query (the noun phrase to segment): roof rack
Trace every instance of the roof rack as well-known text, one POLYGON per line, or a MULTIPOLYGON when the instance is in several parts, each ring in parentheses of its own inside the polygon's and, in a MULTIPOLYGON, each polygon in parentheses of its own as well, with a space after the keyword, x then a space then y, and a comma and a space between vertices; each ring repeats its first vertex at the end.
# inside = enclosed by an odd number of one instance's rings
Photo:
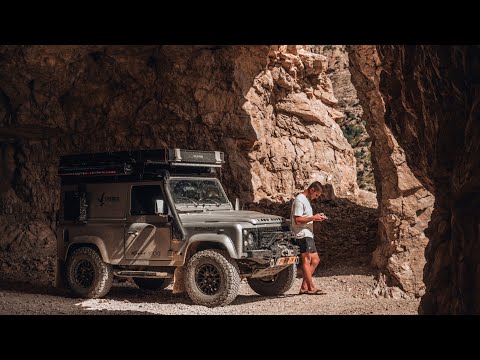
POLYGON ((147 150, 142 150, 96 153, 70 155, 62 156, 60 159, 58 175, 63 178, 88 177, 117 177, 134 176, 142 179, 146 175, 150 175, 157 176, 163 174, 166 170, 170 172, 177 172, 210 173, 212 169, 221 167, 224 162, 224 153, 219 151, 207 151, 189 150, 176 148, 170 149, 147 150))

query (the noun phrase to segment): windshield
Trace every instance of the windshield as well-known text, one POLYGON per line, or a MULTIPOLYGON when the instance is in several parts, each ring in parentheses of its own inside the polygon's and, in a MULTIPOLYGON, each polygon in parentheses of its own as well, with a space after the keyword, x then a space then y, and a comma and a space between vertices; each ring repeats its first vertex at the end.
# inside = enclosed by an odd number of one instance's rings
POLYGON ((170 179, 169 183, 169 187, 173 200, 177 204, 181 204, 199 206, 199 205, 204 206, 218 206, 229 203, 229 202, 224 192, 218 179, 197 179, 186 178, 182 179, 170 179))

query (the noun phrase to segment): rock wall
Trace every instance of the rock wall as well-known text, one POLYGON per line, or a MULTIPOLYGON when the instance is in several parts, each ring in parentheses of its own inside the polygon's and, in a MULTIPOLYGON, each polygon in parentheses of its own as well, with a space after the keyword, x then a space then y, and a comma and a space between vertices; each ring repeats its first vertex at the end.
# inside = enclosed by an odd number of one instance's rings
POLYGON ((423 270, 425 263, 424 251, 428 241, 424 233, 430 219, 433 207, 434 197, 414 176, 406 162, 405 152, 392 134, 390 127, 386 123, 386 117, 391 116, 386 112, 385 107, 388 102, 380 89, 383 73, 382 63, 378 55, 376 46, 349 46, 350 68, 352 75, 352 80, 357 90, 364 112, 364 116, 367 120, 366 127, 372 141, 371 149, 379 209, 379 223, 378 230, 379 244, 373 255, 372 264, 389 274, 390 285, 398 285, 407 292, 420 296, 424 294, 423 270))
MULTIPOLYGON (((55 175, 58 157, 64 153, 170 146, 224 150, 227 155, 227 165, 221 175, 230 195, 240 195, 245 202, 268 198, 280 202, 315 178, 332 185, 340 197, 356 192, 354 158, 351 149, 341 136, 337 123, 342 121, 342 115, 335 111, 335 101, 326 72, 326 59, 294 46, 0 46, 0 274, 3 279, 12 278, 40 282, 52 281, 58 203, 58 180, 55 175)), ((430 239, 425 253, 427 260, 424 271, 426 290, 419 309, 424 313, 480 313, 480 261, 477 255, 480 251, 480 166, 479 117, 480 49, 476 46, 350 46, 351 75, 368 120, 367 130, 372 140, 372 159, 379 203, 379 235, 381 242, 375 253, 373 263, 388 271, 393 281, 419 295, 423 292, 421 284, 424 239, 423 228, 427 225, 434 193, 435 206, 427 232, 430 239)))
POLYGON ((327 57, 307 51, 301 46, 271 46, 267 68, 256 79, 253 87, 246 97, 249 101, 249 110, 254 128, 258 135, 257 141, 254 145, 250 157, 255 195, 253 200, 258 201, 263 198, 279 201, 289 200, 294 193, 302 189, 312 181, 317 180, 324 184, 332 184, 338 196, 354 196, 358 190, 355 180, 355 162, 352 148, 345 139, 337 122, 345 117, 333 107, 336 102, 330 80, 326 75, 327 65, 327 57))
MULTIPOLYGON (((425 252, 427 260, 424 272, 426 292, 421 301, 420 312, 428 314, 480 314, 480 112, 480 48, 476 46, 377 46, 378 56, 382 69, 377 89, 382 94, 385 104, 385 122, 405 151, 407 162, 416 176, 427 190, 435 194, 435 207, 426 233, 430 240, 425 252)), ((358 47, 351 52, 363 53, 358 47)))
POLYGON ((167 147, 214 149, 226 152, 226 164, 221 175, 231 199, 236 194, 246 203, 262 199, 285 200, 313 180, 332 185, 337 196, 353 196, 358 190, 355 180, 355 158, 337 123, 344 116, 331 106, 335 100, 326 71, 326 58, 296 46, 0 46, 0 169, 2 176, 0 182, 0 249, 1 278, 6 279, 20 279, 51 284, 53 274, 59 183, 56 173, 59 156, 69 153, 167 147))

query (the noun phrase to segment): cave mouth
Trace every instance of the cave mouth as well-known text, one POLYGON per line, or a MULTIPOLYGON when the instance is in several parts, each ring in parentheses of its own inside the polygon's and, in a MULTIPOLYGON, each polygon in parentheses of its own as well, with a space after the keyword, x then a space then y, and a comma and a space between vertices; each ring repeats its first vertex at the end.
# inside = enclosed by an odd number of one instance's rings
POLYGON ((2 182, 0 232, 5 234, 1 244, 6 263, 17 274, 25 265, 22 256, 36 260, 28 264, 38 274, 52 274, 59 189, 51 185, 57 182, 55 165, 64 153, 110 151, 134 148, 181 147, 224 151, 228 157, 228 164, 221 174, 229 195, 236 194, 263 211, 289 217, 289 203, 270 197, 279 189, 288 197, 311 181, 308 155, 314 147, 306 140, 305 127, 317 129, 315 134, 323 143, 315 160, 327 170, 316 172, 325 178, 334 171, 335 162, 325 163, 321 155, 341 156, 343 170, 334 175, 342 191, 314 205, 314 210, 326 213, 332 221, 318 225, 318 248, 323 255, 320 267, 349 263, 375 266, 397 277, 405 261, 418 283, 420 262, 413 266, 406 257, 408 253, 423 254, 424 246, 414 247, 401 240, 400 230, 414 240, 422 231, 415 225, 418 218, 425 220, 429 202, 423 199, 424 207, 402 212, 410 196, 422 199, 417 187, 403 185, 405 177, 396 175, 398 166, 388 156, 397 150, 388 147, 391 139, 387 133, 364 131, 381 119, 374 105, 383 103, 381 97, 372 105, 371 93, 364 89, 364 80, 355 78, 349 56, 356 51, 344 45, 320 45, 302 46, 308 53, 299 53, 299 46, 93 46, 31 46, 2 48, 0 75, 5 86, 0 90, 0 135, 14 144, 2 147, 2 172, 10 176, 9 168, 14 167, 15 180, 2 182), (321 126, 324 114, 337 123, 341 130, 321 126), (291 172, 289 152, 297 153, 300 166, 291 172), (341 149, 327 146, 329 133, 337 139, 341 149), (264 137, 272 134, 281 140, 271 144, 264 137), (308 106, 314 99, 319 106, 314 112, 308 106), (317 58, 311 54, 329 54, 326 58, 317 58), (20 232, 13 224, 22 224, 20 232), (305 71, 297 81, 298 71, 305 71), (270 196, 269 201, 255 201, 270 196), (352 82, 357 85, 358 97, 352 82))
MULTIPOLYGON (((292 143, 287 141, 270 145, 259 141, 266 133, 255 124, 267 124, 285 138, 293 128, 300 132, 307 121, 322 120, 303 105, 316 94, 310 79, 318 77, 320 66, 313 61, 302 82, 291 81, 297 63, 296 46, 187 46, 61 45, 0 45, 0 214, 0 276, 27 276, 33 282, 48 280, 55 267, 55 236, 58 205, 58 191, 55 165, 60 154, 87 150, 91 152, 162 146, 190 146, 228 151, 230 164, 223 174, 231 193, 255 200, 254 190, 260 189, 260 196, 272 194, 271 185, 284 186, 284 194, 289 195, 306 185, 292 180, 291 169, 285 172, 283 158, 276 155, 292 148, 292 143), (275 77, 266 76, 269 54, 280 50, 275 77), (261 167, 274 169, 277 177, 261 177, 261 167), (280 84, 286 101, 280 100, 271 90, 280 84), (310 118, 303 122, 293 118, 305 115, 310 118)), ((478 268, 478 228, 479 150, 478 94, 480 51, 479 46, 384 45, 347 45, 348 67, 359 101, 366 123, 361 123, 353 110, 341 116, 358 120, 342 131, 345 138, 358 141, 357 168, 349 174, 348 183, 358 183, 359 190, 376 190, 378 206, 371 215, 357 218, 356 208, 340 207, 339 202, 352 200, 342 196, 322 202, 321 206, 331 206, 337 218, 353 219, 335 232, 324 231, 333 243, 336 234, 341 241, 330 246, 332 254, 341 254, 345 247, 358 241, 356 231, 363 224, 374 224, 375 228, 363 227, 378 242, 358 247, 375 249, 369 254, 374 266, 386 273, 407 292, 420 296, 426 313, 479 313, 478 268), (374 182, 362 186, 369 177, 359 161, 367 158, 368 146, 370 150, 374 182), (369 147, 360 134, 359 125, 365 125, 371 140, 369 147), (428 240, 424 234, 428 224, 428 240)), ((302 133, 293 150, 312 150, 302 133)), ((334 53, 343 45, 312 45, 334 53)), ((289 214, 288 204, 284 202, 272 213, 289 214)), ((301 181, 309 182, 308 170, 297 171, 301 181)), ((327 95, 324 102, 336 102, 327 95)), ((331 263, 325 255, 324 265, 331 263)))
MULTIPOLYGON (((4 193, 5 214, 2 230, 13 235, 5 240, 15 252, 17 241, 27 247, 28 256, 33 256, 37 245, 33 239, 38 236, 50 245, 54 244, 56 212, 58 208, 58 189, 48 186, 57 182, 55 165, 61 154, 73 152, 93 152, 131 148, 150 148, 158 146, 208 147, 222 150, 228 155, 229 167, 221 173, 228 192, 251 201, 254 186, 246 174, 254 171, 248 157, 254 143, 251 139, 262 135, 243 123, 256 120, 254 113, 245 110, 245 101, 256 104, 261 109, 268 109, 268 103, 258 102, 251 90, 256 87, 254 79, 265 67, 261 62, 272 47, 222 47, 213 49, 207 46, 68 46, 62 47, 32 46, 19 49, 26 62, 24 69, 15 62, 15 49, 6 49, 5 60, 13 74, 1 74, 9 83, 19 78, 26 80, 10 84, 1 94, 4 126, 0 134, 10 145, 2 147, 2 155, 5 160, 1 170, 6 174, 10 167, 11 149, 14 149, 15 179, 4 193), (25 230, 19 237, 8 223, 26 222, 25 230), (74 82, 70 74, 78 74, 74 82), (48 79, 58 79, 57 84, 48 79)), ((372 205, 365 207, 348 198, 330 197, 316 210, 326 212, 332 220, 320 229, 319 250, 325 254, 321 266, 351 263, 368 264, 375 246, 377 209, 372 205)), ((375 190, 370 172, 369 141, 362 118, 362 110, 349 77, 348 58, 345 45, 317 45, 304 48, 309 51, 327 56, 329 64, 322 77, 326 91, 321 100, 341 110, 338 120, 344 137, 353 147, 357 165, 356 178, 360 189, 375 190), (335 99, 334 93, 345 94, 335 99)), ((289 216, 288 204, 280 204, 280 210, 263 206, 262 211, 289 216)), ((267 101, 276 101, 299 85, 294 82, 281 87, 282 95, 267 101)), ((285 55, 297 54, 295 46, 286 46, 285 55)), ((52 268, 51 258, 42 248, 41 256, 48 256, 48 269, 52 268)), ((275 68, 288 69, 288 58, 275 68)), ((306 81, 319 74, 313 67, 312 73, 305 76, 306 81)), ((296 127, 310 124, 300 120, 295 122, 296 127)), ((283 166, 272 158, 272 166, 283 166)), ((283 116, 288 109, 282 108, 283 116)))

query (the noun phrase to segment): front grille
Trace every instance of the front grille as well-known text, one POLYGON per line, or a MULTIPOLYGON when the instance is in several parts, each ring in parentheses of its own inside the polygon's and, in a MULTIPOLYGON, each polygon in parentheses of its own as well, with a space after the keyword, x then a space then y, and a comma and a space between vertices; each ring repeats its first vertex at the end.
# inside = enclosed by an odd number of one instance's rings
POLYGON ((257 232, 257 247, 261 249, 262 248, 269 248, 275 242, 281 240, 287 240, 291 238, 293 234, 289 230, 288 226, 280 226, 278 227, 273 227, 258 229, 257 232))

